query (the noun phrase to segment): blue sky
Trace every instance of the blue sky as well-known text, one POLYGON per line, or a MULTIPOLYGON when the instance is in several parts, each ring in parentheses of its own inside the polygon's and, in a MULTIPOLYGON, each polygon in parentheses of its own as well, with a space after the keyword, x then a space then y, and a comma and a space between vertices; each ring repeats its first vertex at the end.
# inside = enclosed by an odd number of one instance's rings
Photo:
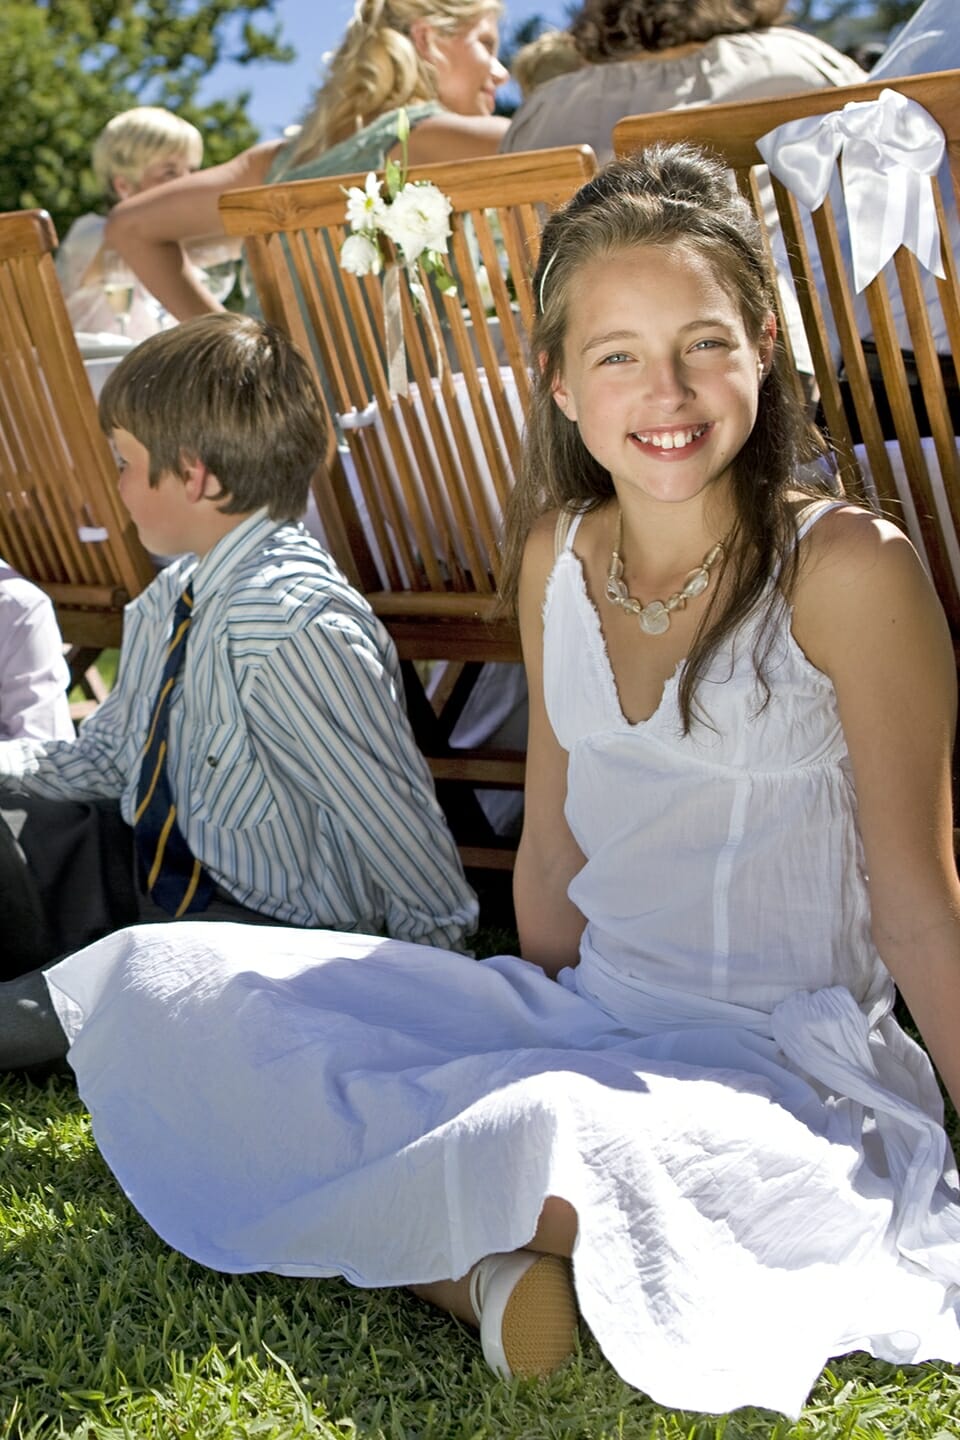
MULTIPOLYGON (((222 63, 208 77, 201 95, 205 100, 246 90, 252 92, 248 112, 264 138, 274 138, 282 132, 284 126, 300 118, 319 79, 322 55, 336 46, 353 11, 353 0, 276 0, 275 17, 282 27, 283 38, 297 50, 297 60, 288 66, 271 64, 242 67, 222 63)), ((507 24, 512 25, 538 13, 559 26, 565 23, 569 0, 513 0, 508 5, 507 24)))

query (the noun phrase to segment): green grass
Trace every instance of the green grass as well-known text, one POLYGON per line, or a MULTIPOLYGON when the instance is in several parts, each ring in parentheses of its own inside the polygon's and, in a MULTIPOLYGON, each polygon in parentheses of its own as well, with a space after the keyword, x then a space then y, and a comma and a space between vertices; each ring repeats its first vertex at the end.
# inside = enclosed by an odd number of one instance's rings
MULTIPOLYGON (((101 652, 95 663, 95 668, 99 673, 107 688, 111 689, 115 683, 119 662, 120 649, 108 649, 101 652)), ((79 703, 85 700, 87 696, 82 686, 78 684, 71 688, 68 697, 70 704, 79 703)))
MULTIPOLYGON (((821 1377, 798 1424, 755 1409, 720 1418, 666 1411, 620 1382, 585 1333, 581 1352, 564 1371, 547 1381, 502 1383, 488 1375, 474 1334, 400 1291, 357 1291, 338 1281, 315 1282, 264 1275, 230 1277, 203 1269, 163 1245, 127 1202, 98 1154, 86 1113, 70 1080, 0 1077, 0 1440, 128 1440, 294 1440, 308 1436, 329 1440, 943 1440, 960 1435, 960 1375, 950 1366, 893 1367, 857 1355, 834 1363, 821 1377)), ((515 948, 508 924, 489 903, 481 953, 515 948)))

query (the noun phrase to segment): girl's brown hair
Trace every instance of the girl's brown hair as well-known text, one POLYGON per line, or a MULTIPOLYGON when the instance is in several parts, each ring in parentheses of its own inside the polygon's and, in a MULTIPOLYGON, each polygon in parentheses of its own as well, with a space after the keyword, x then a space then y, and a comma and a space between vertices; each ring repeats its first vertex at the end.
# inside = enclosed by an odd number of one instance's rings
MULTIPOLYGON (((569 301, 585 264, 636 246, 682 246, 705 258, 738 304, 749 340, 758 343, 776 300, 757 221, 746 201, 735 191, 724 164, 695 147, 683 144, 654 147, 605 167, 546 223, 534 285, 540 307, 531 338, 532 353, 538 358, 520 476, 508 509, 501 591, 505 604, 515 607, 522 553, 533 522, 543 513, 559 508, 583 511, 598 507, 615 494, 611 476, 585 448, 577 426, 563 415, 552 396, 554 382, 562 373, 569 301)), ((823 438, 809 426, 784 371, 784 355, 778 346, 761 389, 755 426, 731 467, 736 520, 727 544, 727 585, 714 593, 683 670, 678 696, 685 729, 691 725, 693 696, 709 662, 725 638, 758 604, 765 607, 753 658, 764 696, 769 693, 764 674, 778 598, 770 578, 778 577, 780 592, 789 595, 796 576, 796 529, 791 492, 825 493, 826 488, 802 483, 799 467, 824 452, 823 438)))

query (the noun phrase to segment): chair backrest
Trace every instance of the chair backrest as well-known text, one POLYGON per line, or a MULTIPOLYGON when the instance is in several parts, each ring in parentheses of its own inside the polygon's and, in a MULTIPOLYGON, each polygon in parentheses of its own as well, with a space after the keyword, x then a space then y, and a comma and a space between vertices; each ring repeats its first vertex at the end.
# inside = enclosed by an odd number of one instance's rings
POLYGON ((413 168, 409 180, 429 180, 452 201, 450 259, 458 290, 442 294, 426 280, 418 304, 403 271, 398 285, 410 393, 391 394, 383 276, 355 277, 339 267, 339 252, 347 234, 345 189, 364 184, 364 175, 286 183, 227 193, 219 203, 226 232, 245 238, 247 259, 265 316, 288 332, 313 360, 345 449, 329 449, 329 482, 317 484, 317 502, 332 553, 385 619, 404 610, 467 621, 492 611, 499 568, 498 544, 502 511, 519 463, 520 436, 529 396, 529 358, 525 338, 533 316, 532 280, 544 214, 573 193, 597 168, 588 147, 567 148, 413 168))
MULTIPOLYGON (((810 349, 823 418, 837 456, 841 481, 848 491, 870 500, 907 528, 926 561, 956 637, 960 638, 960 461, 949 397, 930 321, 936 320, 954 355, 960 355, 960 290, 955 249, 960 243, 960 228, 954 195, 960 195, 960 70, 807 92, 775 99, 692 108, 625 118, 614 129, 615 154, 625 156, 653 143, 686 141, 707 147, 729 165, 763 225, 771 259, 778 255, 777 223, 785 244, 803 328, 810 349), (811 213, 764 168, 756 142, 783 123, 839 111, 847 103, 876 100, 884 89, 892 89, 922 105, 944 131, 954 194, 935 178, 933 188, 940 225, 946 279, 933 284, 905 246, 863 292, 866 314, 860 314, 850 274, 845 213, 829 197, 811 213), (886 393, 895 433, 884 436, 876 408, 874 387, 886 393), (915 406, 919 393, 929 421, 929 438, 921 440, 915 406), (873 343, 866 356, 860 333, 869 326, 873 343), (861 434, 855 445, 850 411, 861 434), (895 309, 905 317, 898 328, 895 309)), ((790 335, 781 318, 781 329, 790 351, 790 335)))
POLYGON ((53 598, 64 639, 79 645, 99 647, 119 643, 123 605, 149 582, 155 571, 117 493, 117 468, 98 422, 96 404, 68 318, 52 259, 57 234, 48 213, 37 210, 0 214, 0 555, 53 598))

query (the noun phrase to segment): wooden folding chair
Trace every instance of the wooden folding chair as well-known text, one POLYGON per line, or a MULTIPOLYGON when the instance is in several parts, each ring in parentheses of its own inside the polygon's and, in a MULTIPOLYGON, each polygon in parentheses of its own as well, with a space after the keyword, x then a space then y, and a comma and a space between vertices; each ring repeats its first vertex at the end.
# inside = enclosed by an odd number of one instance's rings
POLYGON ((123 605, 151 580, 155 571, 118 496, 116 464, 98 422, 97 410, 51 260, 57 237, 52 221, 44 210, 0 214, 0 553, 12 566, 51 595, 64 639, 71 648, 71 670, 75 680, 87 670, 100 650, 120 643, 123 605))
MULTIPOLYGON (((956 645, 960 640, 960 458, 941 366, 932 336, 919 265, 911 252, 901 245, 893 260, 864 290, 881 376, 895 426, 896 439, 884 441, 854 307, 854 292, 830 197, 811 214, 772 176, 776 215, 784 237, 804 329, 811 353, 823 417, 837 457, 841 482, 848 491, 869 500, 908 529, 925 560, 947 614, 956 645), (899 288, 920 384, 911 388, 889 303, 895 286, 899 288), (842 396, 836 352, 838 342, 843 372, 862 442, 855 446, 842 396), (919 389, 932 433, 922 443, 914 405, 919 389)), ((769 251, 773 254, 769 190, 757 141, 785 122, 839 111, 847 103, 877 99, 883 89, 892 89, 921 104, 945 132, 955 195, 960 193, 960 70, 922 76, 812 91, 776 99, 693 108, 626 118, 614 128, 614 152, 622 157, 653 143, 686 141, 706 147, 725 161, 765 227, 769 251)), ((939 303, 953 355, 960 355, 960 296, 956 258, 948 242, 941 245, 947 280, 937 282, 939 303)), ((955 200, 934 179, 934 194, 943 237, 949 211, 956 218, 955 200)), ((790 335, 781 322, 781 331, 790 350, 790 335)))
POLYGON ((414 168, 408 179, 432 181, 453 203, 450 261, 459 289, 442 295, 426 281, 418 307, 404 275, 400 286, 409 394, 393 395, 390 388, 382 278, 347 275, 339 265, 339 251, 347 236, 345 188, 364 184, 364 175, 274 185, 225 194, 219 204, 227 234, 241 236, 264 316, 290 334, 314 365, 335 421, 326 474, 316 485, 316 500, 331 551, 391 632, 404 664, 411 718, 467 864, 510 865, 513 856, 494 844, 466 800, 474 785, 522 785, 523 755, 452 751, 448 737, 482 661, 520 661, 516 625, 495 613, 501 519, 519 463, 521 432, 530 392, 527 334, 534 313, 531 286, 544 216, 595 172, 596 160, 588 147, 568 148, 414 168), (420 662, 449 661, 456 684, 441 685, 427 703, 420 662))

